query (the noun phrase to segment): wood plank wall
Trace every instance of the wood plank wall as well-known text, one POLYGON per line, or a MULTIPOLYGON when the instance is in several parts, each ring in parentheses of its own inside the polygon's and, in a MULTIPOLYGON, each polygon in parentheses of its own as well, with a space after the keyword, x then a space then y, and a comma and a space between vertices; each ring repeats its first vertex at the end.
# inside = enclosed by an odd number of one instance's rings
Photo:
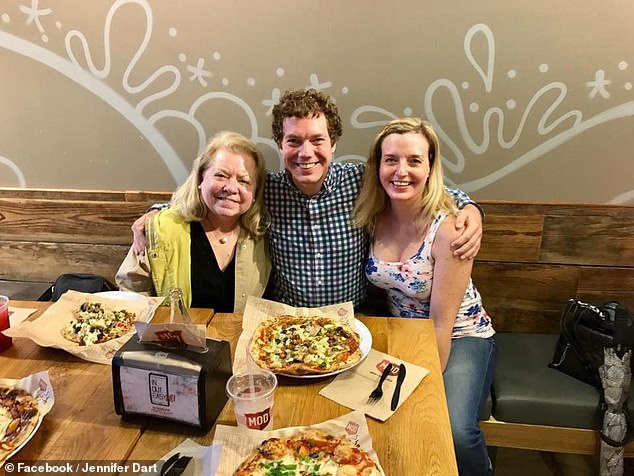
MULTIPOLYGON (((481 203, 486 213, 482 247, 474 267, 473 278, 498 331, 557 333, 561 308, 566 300, 573 297, 595 303, 616 298, 634 310, 634 207, 578 204, 546 204, 485 201, 481 203)), ((14 188, 0 188, 0 279, 19 281, 51 281, 64 272, 89 272, 113 278, 131 243, 130 225, 150 204, 169 200, 171 194, 163 192, 136 192, 20 189, 14 188)))
POLYGON ((32 281, 51 282, 61 274, 69 272, 94 273, 112 280, 132 241, 130 227, 133 221, 145 211, 150 204, 169 200, 171 193, 56 190, 37 190, 10 188, 0 188, 0 279, 19 281, 32 281))
POLYGON ((474 267, 473 278, 483 297, 485 307, 492 316, 495 328, 499 331, 558 333, 560 313, 564 303, 572 297, 594 303, 617 299, 634 311, 634 207, 584 204, 549 204, 494 202, 482 202, 486 215, 482 247, 474 267))

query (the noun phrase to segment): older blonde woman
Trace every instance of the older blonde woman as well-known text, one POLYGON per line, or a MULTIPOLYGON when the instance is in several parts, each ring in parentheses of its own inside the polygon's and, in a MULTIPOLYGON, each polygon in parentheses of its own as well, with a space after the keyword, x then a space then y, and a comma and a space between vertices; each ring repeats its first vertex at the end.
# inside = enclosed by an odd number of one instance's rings
POLYGON ((493 377, 497 354, 491 321, 482 304, 481 297, 471 280, 472 260, 461 260, 451 252, 450 244, 458 235, 455 225, 457 210, 453 200, 444 187, 438 137, 429 123, 413 118, 391 120, 379 133, 371 147, 361 191, 353 211, 355 223, 371 232, 371 244, 365 270, 370 283, 386 290, 392 316, 428 318, 434 322, 460 476, 489 474, 491 470, 484 438, 478 427, 479 409, 489 393, 493 377))
POLYGON ((170 288, 177 287, 182 288, 185 304, 189 307, 208 307, 220 312, 242 312, 248 295, 263 296, 271 269, 264 237, 265 230, 262 199, 264 178, 264 159, 254 144, 242 135, 231 132, 221 132, 212 139, 202 156, 195 160, 190 175, 182 186, 175 191, 170 206, 149 218, 147 224, 147 248, 144 256, 137 256, 131 247, 115 278, 117 285, 122 289, 153 295, 167 296, 170 288))

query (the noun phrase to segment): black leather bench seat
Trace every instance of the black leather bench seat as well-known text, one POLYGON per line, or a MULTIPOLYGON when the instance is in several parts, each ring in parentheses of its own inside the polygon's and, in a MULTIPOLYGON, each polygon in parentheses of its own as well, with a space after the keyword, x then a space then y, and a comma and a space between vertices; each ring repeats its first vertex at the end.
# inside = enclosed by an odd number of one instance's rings
MULTIPOLYGON (((553 355, 558 336, 549 334, 499 333, 496 336, 499 352, 498 362, 493 387, 494 402, 493 415, 497 420, 508 422, 593 429, 601 429, 603 414, 599 407, 600 393, 596 388, 548 367, 553 355)), ((634 395, 634 381, 630 388, 630 395, 634 395)), ((630 416, 634 417, 634 412, 630 410, 630 416)))

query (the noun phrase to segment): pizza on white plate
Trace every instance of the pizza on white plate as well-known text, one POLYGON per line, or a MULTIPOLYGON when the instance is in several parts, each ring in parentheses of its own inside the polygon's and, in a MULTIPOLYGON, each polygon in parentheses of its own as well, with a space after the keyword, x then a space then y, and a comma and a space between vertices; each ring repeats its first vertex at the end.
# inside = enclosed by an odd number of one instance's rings
POLYGON ((0 385, 0 462, 2 462, 31 435, 37 426, 39 415, 39 410, 36 401, 31 394, 21 388, 9 387, 0 385))
POLYGON ((349 325, 336 318, 319 316, 309 317, 299 317, 284 315, 262 321, 256 328, 249 346, 250 355, 259 366, 277 373, 292 375, 314 375, 331 373, 350 366, 358 362, 362 357, 359 334, 349 325))
POLYGON ((102 343, 122 336, 128 333, 133 326, 135 318, 135 314, 124 309, 107 310, 102 303, 96 302, 84 302, 80 306, 74 313, 75 318, 71 320, 61 332, 65 338, 82 346, 102 343))
POLYGON ((271 438, 263 441, 247 459, 246 458, 232 476, 382 476, 381 472, 368 453, 361 449, 346 437, 336 437, 320 430, 304 430, 296 433, 289 437, 271 438))

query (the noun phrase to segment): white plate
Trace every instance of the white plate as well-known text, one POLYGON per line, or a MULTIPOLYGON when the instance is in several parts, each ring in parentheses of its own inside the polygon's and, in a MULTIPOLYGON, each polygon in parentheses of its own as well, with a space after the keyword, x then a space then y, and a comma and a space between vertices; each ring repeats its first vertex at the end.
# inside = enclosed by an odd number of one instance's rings
POLYGON ((372 336, 368 328, 359 320, 355 319, 353 323, 356 330, 360 337, 360 342, 359 347, 361 351, 361 358, 353 364, 349 366, 332 372, 320 374, 298 375, 287 374, 279 372, 274 372, 278 375, 302 379, 308 379, 323 378, 336 375, 340 373, 348 370, 354 367, 364 360, 364 359, 368 354, 372 346, 372 336))
POLYGON ((107 291, 103 292, 94 293, 94 295, 114 299, 127 300, 138 299, 142 299, 146 296, 133 292, 125 291, 107 291))

